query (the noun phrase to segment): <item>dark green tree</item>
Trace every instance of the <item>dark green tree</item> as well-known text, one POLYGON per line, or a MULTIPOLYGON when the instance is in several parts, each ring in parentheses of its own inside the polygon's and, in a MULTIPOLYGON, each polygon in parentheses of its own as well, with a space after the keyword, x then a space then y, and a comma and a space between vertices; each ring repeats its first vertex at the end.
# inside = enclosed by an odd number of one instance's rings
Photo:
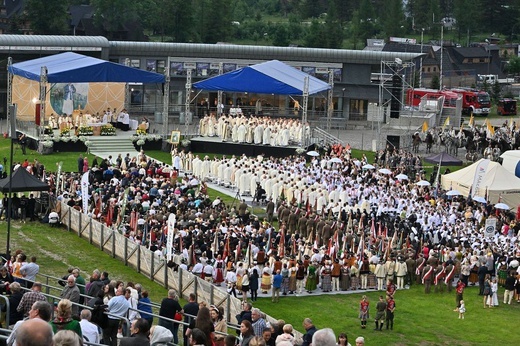
POLYGON ((287 26, 284 24, 278 24, 273 30, 272 44, 275 46, 288 46, 290 42, 289 37, 287 26))
POLYGON ((432 89, 439 90, 440 88, 440 82, 439 75, 435 74, 436 75, 433 75, 431 80, 430 87, 432 89))
POLYGON ((231 37, 232 31, 232 21, 231 0, 196 0, 193 5, 194 19, 195 40, 204 43, 213 43, 226 41, 231 37))
POLYGON ((304 40, 304 45, 307 47, 325 48, 325 40, 323 26, 320 22, 316 19, 312 21, 306 36, 304 40))
POLYGON ((138 9, 138 3, 131 0, 91 0, 91 4, 95 7, 94 24, 106 31, 108 39, 114 39, 117 32, 123 29, 126 22, 139 20, 138 9))
POLYGON ((520 74, 520 57, 516 56, 511 56, 513 57, 510 57, 507 67, 507 72, 516 76, 520 74))
POLYGON ((457 28, 459 40, 467 43, 468 45, 471 41, 471 37, 476 31, 478 23, 475 19, 478 15, 478 8, 475 6, 473 6, 474 2, 473 0, 454 0, 453 8, 453 13, 455 18, 457 22, 457 28), (467 40, 461 40, 464 36, 467 40))
POLYGON ((68 4, 66 1, 60 0, 28 0, 28 1, 25 7, 26 11, 26 17, 30 22, 31 28, 35 34, 58 35, 68 34, 70 31, 69 22, 69 16, 67 12, 68 4))
POLYGON ((383 32, 385 33, 387 37, 394 36, 400 36, 404 34, 405 19, 402 4, 402 0, 387 0, 386 3, 385 10, 381 18, 383 32))

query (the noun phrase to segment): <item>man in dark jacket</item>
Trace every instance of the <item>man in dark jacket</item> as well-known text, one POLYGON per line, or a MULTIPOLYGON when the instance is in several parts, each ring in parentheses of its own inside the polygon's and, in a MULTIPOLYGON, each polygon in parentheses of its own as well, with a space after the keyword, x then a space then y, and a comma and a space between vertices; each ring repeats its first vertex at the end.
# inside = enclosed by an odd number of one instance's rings
POLYGON ((306 332, 303 337, 303 341, 302 346, 309 346, 312 342, 312 338, 314 334, 317 330, 315 326, 313 324, 311 319, 309 318, 305 318, 303 322, 303 327, 305 328, 306 332))
POLYGON ((131 325, 130 331, 131 333, 131 337, 124 337, 120 339, 120 346, 149 346, 150 342, 148 336, 150 328, 149 324, 147 320, 143 318, 140 318, 133 321, 131 325))

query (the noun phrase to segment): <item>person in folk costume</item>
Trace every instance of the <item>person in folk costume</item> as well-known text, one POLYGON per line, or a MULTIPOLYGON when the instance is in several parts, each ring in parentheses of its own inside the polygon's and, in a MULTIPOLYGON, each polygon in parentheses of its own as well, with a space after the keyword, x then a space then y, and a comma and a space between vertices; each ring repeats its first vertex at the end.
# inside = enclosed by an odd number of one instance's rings
POLYGON ((339 262, 340 262, 338 258, 334 258, 334 262, 332 264, 331 277, 332 275, 332 291, 338 291, 341 289, 340 288, 341 266, 339 262))
POLYGON ((297 295, 302 293, 305 286, 305 277, 307 273, 307 267, 305 266, 303 261, 299 260, 297 262, 295 278, 296 278, 296 291, 297 295))
POLYGON ((455 274, 457 270, 456 266, 454 264, 453 260, 449 259, 446 263, 445 270, 445 274, 444 283, 446 284, 447 288, 447 292, 450 293, 453 287, 453 283, 455 274))
POLYGON ((307 274, 308 272, 307 279, 305 285, 305 289, 306 289, 308 293, 312 293, 317 287, 317 276, 318 264, 315 260, 314 262, 313 260, 307 269, 307 274))
POLYGON ((351 286, 351 272, 348 260, 346 258, 342 260, 342 264, 340 268, 340 289, 343 291, 349 290, 351 286))
POLYGON ((386 272, 383 258, 381 258, 379 262, 376 266, 375 273, 377 280, 377 290, 381 291, 383 288, 384 283, 386 276, 386 272))
MULTIPOLYGON (((270 267, 271 266, 265 266, 262 271, 261 285, 261 289, 264 294, 266 294, 271 288, 271 275, 272 271, 270 267)), ((278 260, 279 262, 279 257, 278 260)))
POLYGON ((413 255, 414 254, 408 254, 408 257, 405 262, 407 267, 407 276, 406 274, 407 280, 407 284, 411 286, 416 280, 416 260, 414 260, 413 255))
POLYGON ((320 275, 322 280, 321 283, 321 288, 323 292, 330 292, 332 289, 332 276, 331 278, 332 270, 332 262, 329 257, 328 254, 325 258, 325 262, 323 266, 320 271, 320 275))
POLYGON ((432 280, 434 273, 434 267, 432 266, 428 263, 427 262, 422 271, 422 282, 424 285, 425 289, 425 293, 429 294, 430 293, 432 280))
POLYGON ((298 268, 297 261, 295 260, 291 260, 288 264, 288 288, 289 294, 293 294, 297 289, 297 281, 296 277, 298 268))
POLYGON ((369 308, 370 304, 367 297, 364 294, 360 302, 359 318, 361 321, 361 328, 365 330, 367 323, 368 318, 369 320, 369 308))
POLYGON ((426 259, 425 259, 423 254, 421 253, 416 261, 416 270, 415 272, 417 284, 421 284, 422 282, 422 273, 424 268, 426 264, 426 259))
POLYGON ((214 267, 214 273, 213 277, 214 283, 216 286, 220 286, 223 281, 224 283, 224 269, 225 265, 224 260, 223 260, 221 255, 219 254, 215 262, 214 267))
POLYGON ((407 274, 407 265, 404 260, 404 256, 400 255, 399 254, 398 259, 398 260, 396 264, 397 287, 399 289, 403 289, 404 287, 405 278, 407 274))

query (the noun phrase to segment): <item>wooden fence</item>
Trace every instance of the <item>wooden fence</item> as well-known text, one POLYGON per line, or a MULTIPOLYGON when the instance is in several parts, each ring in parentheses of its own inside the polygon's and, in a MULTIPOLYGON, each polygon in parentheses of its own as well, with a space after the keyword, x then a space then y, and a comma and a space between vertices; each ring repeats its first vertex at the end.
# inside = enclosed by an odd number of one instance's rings
MULTIPOLYGON (((145 247, 134 243, 114 229, 110 228, 60 201, 61 205, 61 223, 67 227, 68 231, 77 233, 78 236, 87 240, 99 249, 124 262, 125 265, 135 268, 138 272, 168 289, 172 288, 178 291, 180 296, 187 299, 190 293, 195 293, 198 301, 204 301, 210 304, 224 307, 228 323, 237 324, 236 316, 241 310, 241 300, 230 295, 224 290, 219 288, 191 273, 180 268, 176 271, 166 265, 166 261, 145 247)), ((278 320, 267 315, 267 320, 272 323, 278 320)), ((174 261, 180 263, 180 256, 175 256, 174 261)))

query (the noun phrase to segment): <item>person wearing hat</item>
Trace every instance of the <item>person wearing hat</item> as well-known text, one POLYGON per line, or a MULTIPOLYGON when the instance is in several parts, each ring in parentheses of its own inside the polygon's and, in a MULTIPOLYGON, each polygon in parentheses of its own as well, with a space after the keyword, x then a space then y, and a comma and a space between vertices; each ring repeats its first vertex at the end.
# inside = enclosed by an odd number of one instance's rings
POLYGON ((383 290, 383 286, 385 281, 386 275, 386 269, 384 263, 385 263, 383 258, 381 258, 379 262, 376 266, 376 268, 374 274, 376 275, 377 281, 377 290, 379 290, 379 291, 383 290))
POLYGON ((331 274, 332 280, 332 291, 339 291, 340 289, 341 266, 338 258, 335 258, 333 263, 332 264, 331 274))
POLYGON ((396 264, 396 269, 397 285, 397 289, 404 289, 404 286, 405 278, 407 274, 407 266, 405 262, 404 261, 404 256, 400 255, 396 264))
POLYGON ((295 275, 296 279, 296 285, 297 289, 296 290, 298 294, 301 294, 303 291, 304 286, 305 288, 305 282, 306 268, 301 260, 297 260, 296 273, 295 275))

